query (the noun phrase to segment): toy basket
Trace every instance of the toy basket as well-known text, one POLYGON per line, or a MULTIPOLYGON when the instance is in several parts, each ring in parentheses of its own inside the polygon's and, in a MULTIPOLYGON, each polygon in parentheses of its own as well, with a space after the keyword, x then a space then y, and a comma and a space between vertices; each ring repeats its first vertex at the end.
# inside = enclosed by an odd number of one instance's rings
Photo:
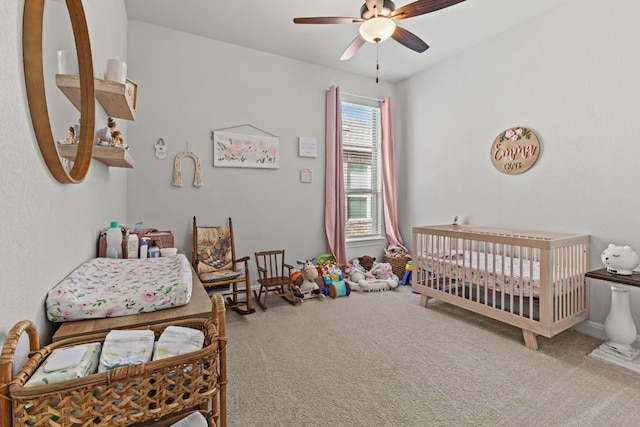
POLYGON ((148 329, 153 331, 157 339, 164 329, 171 325, 194 328, 202 331, 205 337, 203 349, 164 359, 114 369, 80 378, 40 386, 24 387, 25 383, 54 349, 66 346, 94 342, 103 342, 107 333, 95 334, 63 340, 36 350, 38 334, 34 324, 29 321, 21 321, 10 331, 3 347, 0 362, 0 396, 1 426, 11 425, 11 415, 15 426, 56 426, 75 427, 95 425, 112 426, 127 426, 159 419, 184 411, 204 409, 211 426, 226 426, 226 348, 224 303, 220 295, 216 294, 212 299, 213 307, 211 319, 198 318, 172 321, 135 329, 148 329), (18 341, 22 332, 28 332, 31 350, 30 357, 14 378, 7 381, 18 341))
POLYGON ((391 265, 393 273, 400 279, 402 279, 404 274, 406 265, 409 260, 405 256, 399 257, 393 257, 385 255, 384 262, 388 263, 391 265))

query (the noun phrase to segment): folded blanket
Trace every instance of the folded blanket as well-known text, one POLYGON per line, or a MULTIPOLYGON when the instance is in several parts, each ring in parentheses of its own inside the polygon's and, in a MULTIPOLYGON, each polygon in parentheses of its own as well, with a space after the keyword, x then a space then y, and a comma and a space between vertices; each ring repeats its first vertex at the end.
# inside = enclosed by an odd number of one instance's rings
POLYGON ((157 342, 153 357, 153 361, 165 358, 179 355, 202 349, 204 342, 204 333, 199 330, 186 327, 172 326, 168 326, 161 334, 157 342))
POLYGON ((170 427, 208 427, 208 423, 204 416, 199 412, 195 412, 183 419, 171 425, 170 427))
POLYGON ((120 367, 150 361, 153 353, 154 341, 155 336, 152 330, 112 330, 107 335, 105 339, 98 369, 99 373, 120 367))
POLYGON ((52 352, 26 383, 24 387, 40 386, 63 381, 82 377, 96 373, 99 361, 102 346, 101 343, 89 343, 72 346, 58 348, 52 351, 52 352))

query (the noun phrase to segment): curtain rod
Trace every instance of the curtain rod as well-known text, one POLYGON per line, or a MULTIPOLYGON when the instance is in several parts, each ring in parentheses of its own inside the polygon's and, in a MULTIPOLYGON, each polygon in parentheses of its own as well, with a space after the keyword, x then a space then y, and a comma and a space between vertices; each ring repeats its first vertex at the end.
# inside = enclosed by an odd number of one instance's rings
MULTIPOLYGON (((381 99, 363 96, 361 95, 352 94, 347 92, 341 91, 341 94, 353 97, 355 97, 370 100, 379 102, 383 102, 384 100, 385 99, 381 99)), ((326 90, 329 91, 329 88, 326 90)))
POLYGON ((384 101, 385 100, 381 99, 369 97, 353 94, 346 92, 340 92, 344 95, 359 98, 370 100, 380 102, 384 101))

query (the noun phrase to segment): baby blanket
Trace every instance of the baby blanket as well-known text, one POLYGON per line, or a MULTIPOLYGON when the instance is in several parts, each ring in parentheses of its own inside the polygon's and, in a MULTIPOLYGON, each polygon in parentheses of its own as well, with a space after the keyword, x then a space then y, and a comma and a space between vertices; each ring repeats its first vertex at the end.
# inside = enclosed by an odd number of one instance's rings
POLYGON ((90 343, 58 348, 53 351, 25 384, 25 387, 40 386, 86 376, 96 373, 102 347, 101 343, 90 343))
POLYGON ((178 355, 183 354, 202 349, 204 341, 204 334, 202 331, 186 327, 172 326, 168 326, 162 333, 157 342, 155 351, 153 356, 153 360, 157 360, 178 355))
POLYGON ((153 353, 155 334, 150 330, 112 330, 107 335, 105 339, 98 369, 99 373, 121 367, 150 361, 153 353))

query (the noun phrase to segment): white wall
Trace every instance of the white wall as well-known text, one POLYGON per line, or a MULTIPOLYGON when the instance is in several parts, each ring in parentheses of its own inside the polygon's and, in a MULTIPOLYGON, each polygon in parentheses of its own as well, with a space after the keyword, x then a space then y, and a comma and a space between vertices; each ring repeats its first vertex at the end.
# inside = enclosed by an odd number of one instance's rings
MULTIPOLYGON (((64 185, 57 182, 49 173, 40 154, 33 130, 26 97, 22 59, 22 14, 24 2, 20 0, 0 1, 0 53, 3 59, 0 63, 0 109, 4 124, 0 129, 0 156, 3 160, 0 170, 0 225, 4 241, 0 245, 0 286, 2 290, 0 301, 0 341, 3 341, 9 329, 19 320, 28 319, 37 323, 43 344, 49 340, 53 327, 45 318, 44 304, 47 291, 82 262, 94 256, 96 238, 100 229, 106 226, 111 219, 124 218, 126 213, 126 173, 122 170, 110 169, 93 160, 86 181, 77 185, 64 185)), ((109 57, 126 58, 126 14, 122 0, 104 0, 85 4, 97 77, 102 77, 101 67, 109 57)), ((76 121, 78 112, 72 111, 62 124, 56 117, 58 110, 68 108, 67 101, 62 97, 51 96, 52 127, 61 140, 66 136, 66 129, 76 121)), ((59 34, 48 34, 44 40, 45 70, 49 70, 52 84, 56 65, 56 50, 67 47, 59 34)), ((64 2, 48 1, 45 25, 51 24, 51 19, 68 19, 64 2)), ((95 112, 101 121, 106 117, 98 105, 95 112)), ((56 88, 48 92, 59 96, 56 88)), ((55 21, 59 28, 65 21, 55 21)))
MULTIPOLYGON (((403 177, 408 189, 406 198, 402 199, 403 234, 409 235, 411 226, 450 222, 456 214, 467 224, 585 233, 591 235, 591 269, 601 268, 600 253, 608 243, 629 244, 640 252, 640 229, 637 216, 640 206, 637 190, 640 179, 640 154, 638 108, 640 93, 640 52, 637 47, 640 34, 637 18, 640 14, 640 3, 630 0, 616 0, 615 5, 596 0, 574 0, 562 4, 549 12, 398 85, 398 96, 407 144, 401 155, 403 177), (541 142, 541 154, 535 166, 525 174, 510 176, 500 173, 492 165, 489 154, 491 144, 499 133, 512 126, 525 126, 535 131, 541 142)), ((580 327, 593 334, 599 334, 610 304, 609 288, 604 282, 591 282, 591 320, 580 327)), ((632 295, 633 314, 640 326, 640 290, 635 289, 632 295)))
MULTIPOLYGON (((140 82, 140 97, 135 121, 129 124, 127 137, 136 166, 128 175, 128 224, 143 221, 146 225, 174 231, 177 248, 192 256, 192 218, 195 214, 202 225, 223 224, 230 215, 233 220, 238 255, 253 256, 254 251, 284 248, 290 264, 299 259, 308 259, 329 251, 324 230, 325 102, 326 88, 338 84, 344 92, 378 98, 394 95, 394 85, 340 72, 277 56, 138 22, 130 21, 128 36, 128 53, 131 78, 140 82), (249 124, 280 138, 280 169, 231 168, 213 167, 212 130, 249 124), (201 160, 204 185, 199 188, 193 186, 194 164, 190 157, 182 161, 183 187, 171 186, 175 155, 188 150, 195 152, 201 160), (315 158, 298 157, 298 136, 317 138, 319 155, 315 158), (168 155, 163 161, 155 157, 154 146, 160 137, 168 147, 168 155), (300 169, 312 169, 312 184, 300 183, 300 169)), ((386 242, 377 242, 374 247, 357 248, 359 255, 380 253, 386 242)))

